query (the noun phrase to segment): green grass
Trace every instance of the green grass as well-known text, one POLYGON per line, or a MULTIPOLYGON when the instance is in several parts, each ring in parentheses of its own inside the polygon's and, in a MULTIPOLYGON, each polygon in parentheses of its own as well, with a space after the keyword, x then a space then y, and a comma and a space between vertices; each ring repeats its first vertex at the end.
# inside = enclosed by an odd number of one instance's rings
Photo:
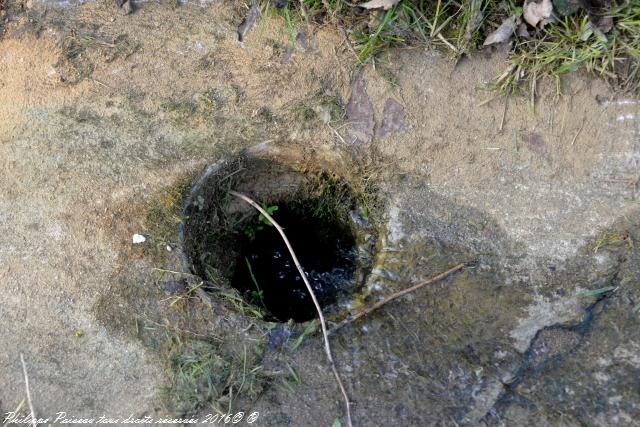
POLYGON ((518 40, 511 55, 509 68, 493 81, 492 88, 504 93, 514 93, 524 85, 534 99, 539 78, 552 78, 560 92, 560 77, 568 73, 583 70, 596 74, 624 90, 637 91, 640 80, 640 5, 629 6, 617 8, 614 14, 616 18, 616 25, 612 31, 605 35, 592 29, 586 16, 582 14, 566 17, 543 33, 540 37, 529 40, 518 40))
POLYGON ((256 278, 253 272, 250 262, 246 256, 245 258, 246 264, 251 278, 256 290, 251 292, 251 296, 253 300, 258 302, 260 306, 266 309, 264 298, 264 292, 260 287, 256 278))
POLYGON ((280 383, 281 387, 289 393, 295 395, 296 393, 296 387, 301 384, 302 384, 302 380, 298 372, 288 363, 286 363, 287 368, 287 372, 284 372, 280 379, 280 383))
POLYGON ((318 125, 338 126, 344 121, 345 113, 340 100, 338 96, 331 96, 321 90, 313 94, 307 98, 296 102, 289 107, 290 113, 292 118, 292 122, 297 124, 302 129, 310 129, 318 125))
POLYGON ((181 417, 195 415, 199 411, 222 413, 230 413, 235 409, 234 403, 239 398, 255 399, 263 390, 269 377, 264 373, 259 363, 262 357, 262 345, 257 345, 252 348, 243 347, 243 351, 230 357, 224 355, 220 345, 206 340, 185 340, 175 337, 167 358, 165 367, 169 384, 162 390, 161 400, 165 408, 172 416, 181 417))
MULTIPOLYGON (((260 213, 254 216, 255 219, 248 223, 244 229, 244 233, 249 239, 253 240, 256 236, 257 233, 263 230, 265 226, 273 226, 270 220, 260 213)), ((276 205, 268 206, 263 203, 262 208, 271 216, 280 208, 276 205)))
POLYGON ((616 287, 603 287, 605 288, 601 288, 593 290, 586 291, 582 293, 581 292, 581 296, 586 297, 600 297, 616 290, 616 287))
POLYGON ((291 346, 291 350, 294 351, 302 344, 306 337, 316 332, 319 325, 319 322, 315 319, 306 323, 304 330, 300 334, 294 341, 291 346))
POLYGON ((289 37, 291 41, 291 44, 294 48, 296 45, 296 39, 295 24, 290 11, 288 3, 283 9, 283 15, 287 26, 287 30, 289 37))
POLYGON ((600 250, 604 248, 611 247, 626 245, 628 250, 633 250, 633 241, 628 233, 626 232, 606 231, 599 236, 591 245, 593 248, 593 252, 596 253, 600 250))
MULTIPOLYGON (((605 35, 590 28, 584 9, 548 25, 543 30, 530 30, 532 38, 528 40, 514 36, 511 53, 504 71, 489 85, 490 89, 506 95, 525 91, 534 99, 539 80, 543 78, 552 78, 560 91, 560 77, 568 73, 583 70, 600 76, 621 89, 636 92, 640 86, 640 3, 628 0, 619 2, 610 12, 614 19, 614 28, 605 35)), ((360 14, 346 2, 329 1, 329 11, 322 0, 303 0, 307 15, 317 22, 333 21, 345 28, 356 56, 355 60, 360 65, 380 60, 391 47, 418 46, 437 48, 457 58, 478 50, 486 36, 494 30, 509 15, 522 15, 521 2, 489 0, 402 0, 388 11, 379 10, 360 14)))

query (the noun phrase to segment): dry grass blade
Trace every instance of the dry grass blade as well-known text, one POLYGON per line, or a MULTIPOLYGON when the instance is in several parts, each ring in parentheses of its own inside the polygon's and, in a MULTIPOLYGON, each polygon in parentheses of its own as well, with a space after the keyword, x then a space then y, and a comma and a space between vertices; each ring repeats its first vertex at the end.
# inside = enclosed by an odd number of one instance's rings
POLYGON ((33 427, 37 427, 37 423, 34 408, 32 402, 26 365, 23 354, 20 352, 20 358, 22 366, 23 374, 25 383, 25 387, 27 396, 27 400, 30 412, 31 418, 31 423, 33 427))
POLYGON ((249 204, 261 213, 276 229, 282 238, 292 258, 297 269, 300 274, 311 297, 318 314, 323 335, 325 352, 330 364, 337 383, 340 389, 344 399, 348 426, 352 427, 350 404, 348 396, 339 374, 337 370, 336 365, 331 352, 326 324, 321 308, 305 273, 302 268, 298 259, 282 227, 274 220, 270 214, 257 203, 246 195, 233 191, 229 191, 230 194, 241 199, 249 204))

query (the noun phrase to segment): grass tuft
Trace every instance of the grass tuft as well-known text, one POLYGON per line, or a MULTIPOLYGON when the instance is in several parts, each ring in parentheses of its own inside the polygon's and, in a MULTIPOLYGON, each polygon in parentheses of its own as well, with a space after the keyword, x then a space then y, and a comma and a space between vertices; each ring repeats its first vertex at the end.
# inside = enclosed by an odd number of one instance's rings
POLYGON ((161 398, 166 410, 173 416, 180 417, 194 415, 200 411, 212 411, 216 413, 231 413, 234 409, 234 402, 239 398, 255 399, 263 390, 269 377, 264 373, 259 363, 262 357, 262 348, 258 345, 250 349, 245 346, 242 352, 229 358, 223 356, 220 345, 204 340, 192 340, 184 341, 176 336, 166 362, 166 367, 169 383, 162 391, 161 398))
POLYGON ((559 22, 550 26, 536 38, 529 40, 520 39, 516 41, 510 60, 510 65, 507 71, 493 81, 492 88, 504 93, 514 93, 524 86, 528 88, 533 101, 538 79, 545 77, 554 79, 559 93, 560 89, 560 77, 568 73, 583 70, 600 76, 615 86, 627 91, 637 91, 640 83, 640 5, 627 4, 616 9, 613 13, 617 24, 608 35, 593 29, 587 16, 583 14, 565 17, 559 22))
MULTIPOLYGON (((542 78, 552 78, 560 91, 559 78, 567 73, 583 70, 601 76, 617 88, 637 93, 640 86, 640 5, 637 1, 621 0, 608 12, 614 19, 614 28, 605 34, 591 26, 586 10, 580 10, 549 24, 543 29, 529 29, 531 39, 514 36, 507 68, 489 85, 490 89, 506 95, 522 91, 529 93, 534 101, 538 82, 542 78)), ((457 58, 480 49, 483 41, 507 16, 522 16, 522 2, 489 0, 401 0, 387 11, 377 10, 367 11, 345 1, 303 0, 306 13, 314 22, 335 21, 345 29, 356 54, 356 62, 361 65, 377 60, 392 47, 419 46, 439 48, 457 58)), ((294 13, 288 9, 297 3, 292 2, 283 13, 289 29, 293 28, 289 18, 294 13)))

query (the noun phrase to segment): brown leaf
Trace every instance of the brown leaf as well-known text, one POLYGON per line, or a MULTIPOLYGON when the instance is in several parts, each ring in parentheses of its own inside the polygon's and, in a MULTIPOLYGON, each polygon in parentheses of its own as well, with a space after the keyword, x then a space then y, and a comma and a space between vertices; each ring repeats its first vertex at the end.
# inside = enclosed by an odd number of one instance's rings
POLYGON ((388 10, 399 2, 399 0, 371 0, 365 3, 359 4, 358 5, 358 6, 366 9, 376 9, 381 8, 385 10, 388 10))
POLYGON ((517 36, 527 40, 531 39, 531 36, 529 32, 525 23, 521 23, 518 25, 517 36))
POLYGON ((516 28, 516 16, 511 16, 506 18, 502 23, 495 31, 488 35, 483 44, 485 46, 497 43, 501 43, 510 40, 516 28))
POLYGON ((593 28, 600 30, 602 33, 606 33, 613 28, 613 19, 611 15, 611 2, 608 0, 583 0, 589 16, 589 20, 593 28))
POLYGON ((371 142, 374 134, 375 118, 374 108, 366 91, 366 84, 362 75, 360 74, 353 80, 350 98, 346 106, 345 110, 349 124, 349 139, 353 142, 359 144, 371 142))
POLYGON ((526 22, 531 26, 535 27, 542 21, 550 17, 553 11, 553 5, 551 0, 525 0, 523 8, 523 16, 526 22))
POLYGON ((406 126, 405 122, 406 116, 403 105, 391 98, 386 100, 384 107, 382 122, 380 127, 376 133, 377 138, 383 138, 392 133, 401 132, 406 131, 406 126))

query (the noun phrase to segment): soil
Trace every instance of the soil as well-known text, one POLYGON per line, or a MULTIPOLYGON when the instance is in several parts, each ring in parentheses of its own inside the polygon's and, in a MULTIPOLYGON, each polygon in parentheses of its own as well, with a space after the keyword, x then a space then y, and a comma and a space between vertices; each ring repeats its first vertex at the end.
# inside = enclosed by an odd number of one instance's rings
MULTIPOLYGON (((264 17, 237 43, 237 28, 249 9, 238 3, 205 2, 181 4, 135 3, 134 13, 123 15, 112 2, 33 2, 8 7, 0 43, 0 228, 0 381, 0 410, 16 409, 25 396, 20 354, 25 356, 34 406, 39 417, 63 411, 74 417, 160 417, 168 412, 163 393, 169 382, 165 352, 175 334, 218 341, 220 352, 232 358, 253 346, 265 348, 257 364, 275 375, 254 393, 237 397, 233 409, 261 412, 260 425, 329 425, 338 417, 346 425, 340 396, 324 357, 320 334, 312 334, 292 345, 306 325, 274 326, 252 317, 213 294, 213 309, 197 298, 169 299, 167 281, 185 270, 177 231, 182 190, 209 165, 246 147, 262 144, 272 151, 285 143, 313 162, 339 158, 362 187, 379 194, 382 226, 376 267, 346 310, 355 310, 462 261, 469 265, 462 273, 408 296, 342 330, 332 339, 335 357, 351 398, 355 425, 631 425, 640 417, 638 304, 640 300, 639 208, 640 100, 611 92, 602 81, 578 73, 562 81, 562 96, 556 97, 553 84, 541 85, 534 112, 525 96, 491 99, 495 94, 478 89, 504 68, 504 53, 489 49, 456 64, 434 52, 414 48, 391 52, 385 59, 359 69, 341 34, 329 25, 313 29, 298 25, 306 41, 294 47, 282 18, 264 17), (300 376, 292 391, 281 383, 290 366, 300 376), (132 244, 135 232, 147 236, 144 243, 132 244), (342 106, 359 114, 351 123, 342 106), (604 293, 584 293, 603 288, 614 289, 604 293)), ((201 405, 195 414, 212 412, 212 406, 201 405)))

